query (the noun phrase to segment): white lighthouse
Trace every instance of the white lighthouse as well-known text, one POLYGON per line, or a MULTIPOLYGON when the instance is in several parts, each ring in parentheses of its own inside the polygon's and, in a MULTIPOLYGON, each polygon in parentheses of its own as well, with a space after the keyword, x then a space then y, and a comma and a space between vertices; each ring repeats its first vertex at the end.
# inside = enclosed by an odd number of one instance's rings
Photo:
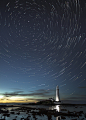
POLYGON ((59 92, 59 88, 57 84, 56 89, 56 101, 58 101, 59 103, 60 99, 59 92))

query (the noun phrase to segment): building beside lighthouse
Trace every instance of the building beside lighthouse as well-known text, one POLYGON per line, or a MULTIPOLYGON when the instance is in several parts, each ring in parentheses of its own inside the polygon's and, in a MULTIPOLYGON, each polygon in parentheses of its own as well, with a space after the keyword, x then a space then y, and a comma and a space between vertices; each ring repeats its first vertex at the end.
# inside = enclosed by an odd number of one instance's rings
MULTIPOLYGON (((50 104, 48 105, 52 104, 50 105, 54 104, 59 105, 64 103, 62 101, 61 103, 59 91, 59 86, 57 84, 56 89, 56 100, 53 98, 51 98, 37 102, 37 104, 43 104, 41 105, 45 104, 43 105, 50 104)), ((58 111, 59 111, 59 110, 58 109, 58 111)))
POLYGON ((57 84, 56 89, 56 100, 53 99, 55 98, 49 98, 49 100, 53 101, 55 105, 56 104, 61 104, 59 91, 59 86, 57 84))

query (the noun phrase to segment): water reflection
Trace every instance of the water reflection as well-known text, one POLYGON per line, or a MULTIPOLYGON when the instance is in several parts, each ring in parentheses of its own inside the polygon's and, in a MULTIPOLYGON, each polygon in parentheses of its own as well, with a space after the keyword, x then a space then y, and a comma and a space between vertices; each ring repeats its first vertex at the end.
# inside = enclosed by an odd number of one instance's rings
MULTIPOLYGON (((53 106, 48 109, 54 110, 55 108, 57 112, 60 112, 60 105, 55 105, 57 106, 53 106)), ((61 120, 61 117, 59 115, 57 118, 56 116, 56 120, 61 120)))
POLYGON ((56 111, 60 112, 60 105, 56 105, 56 109, 55 107, 56 111))
MULTIPOLYGON (((56 111, 60 112, 60 105, 56 105, 56 109, 55 107, 56 111)), ((57 119, 55 120, 60 120, 60 116, 59 116, 55 118, 57 119)))
POLYGON ((60 112, 60 105, 56 105, 48 108, 51 110, 57 109, 55 110, 59 112, 60 112))
POLYGON ((61 117, 59 116, 55 118, 57 119, 55 120, 61 120, 61 117))

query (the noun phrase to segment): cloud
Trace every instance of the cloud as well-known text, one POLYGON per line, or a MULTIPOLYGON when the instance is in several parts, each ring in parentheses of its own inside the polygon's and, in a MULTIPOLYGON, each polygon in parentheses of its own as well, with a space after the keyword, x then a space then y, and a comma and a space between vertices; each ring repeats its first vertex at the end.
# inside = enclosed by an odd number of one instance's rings
MULTIPOLYGON (((45 99, 35 98, 34 99, 34 100, 39 101, 43 100, 45 99)), ((33 98, 27 98, 25 99, 26 101, 31 100, 32 102, 33 98)))
POLYGON ((67 97, 67 100, 86 100, 86 95, 75 95, 73 96, 67 97))
POLYGON ((35 91, 31 91, 31 93, 25 94, 24 91, 17 91, 11 92, 7 92, 3 94, 1 94, 5 97, 11 97, 15 96, 26 97, 24 96, 29 97, 31 96, 32 97, 34 97, 34 96, 39 98, 40 97, 45 97, 43 98, 48 97, 54 96, 53 95, 54 90, 47 90, 43 89, 39 89, 35 91))
POLYGON ((1 100, 6 100, 4 99, 0 99, 1 100))
POLYGON ((13 92, 7 92, 1 95, 4 95, 4 97, 8 97, 15 96, 21 95, 19 94, 24 92, 22 91, 17 91, 13 92))
POLYGON ((10 88, 13 90, 18 91, 19 90, 20 91, 24 89, 19 88, 10 88))
POLYGON ((62 98, 62 101, 65 103, 71 103, 80 104, 78 103, 82 104, 86 104, 86 95, 74 94, 76 95, 67 96, 66 98, 62 98))
POLYGON ((0 94, 3 95, 3 100, 0 101, 2 101, 6 100, 8 102, 35 102, 47 99, 50 97, 51 97, 51 94, 53 97, 53 91, 55 90, 49 90, 41 89, 37 89, 39 90, 31 91, 28 93, 24 93, 24 91, 20 91, 8 92, 0 94))
POLYGON ((84 100, 63 100, 63 103, 71 103, 74 104, 72 103, 77 104, 86 104, 86 101, 84 100))
POLYGON ((17 101, 26 101, 24 100, 14 100, 17 101))
POLYGON ((78 87, 81 88, 86 88, 86 86, 81 86, 83 87, 78 87))

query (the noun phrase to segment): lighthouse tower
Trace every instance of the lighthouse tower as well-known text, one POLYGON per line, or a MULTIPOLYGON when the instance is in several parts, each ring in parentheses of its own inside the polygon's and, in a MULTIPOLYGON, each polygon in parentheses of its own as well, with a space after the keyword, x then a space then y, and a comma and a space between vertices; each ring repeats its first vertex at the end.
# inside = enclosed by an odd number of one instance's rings
POLYGON ((59 92, 59 88, 57 84, 56 89, 56 101, 58 101, 59 103, 60 99, 59 92))

